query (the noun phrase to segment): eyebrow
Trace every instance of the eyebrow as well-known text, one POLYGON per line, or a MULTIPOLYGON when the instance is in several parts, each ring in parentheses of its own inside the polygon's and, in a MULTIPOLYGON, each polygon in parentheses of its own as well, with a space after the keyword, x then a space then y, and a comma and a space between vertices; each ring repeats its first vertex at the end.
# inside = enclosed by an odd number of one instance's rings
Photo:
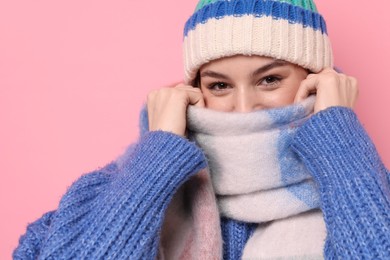
POLYGON ((253 72, 251 76, 254 77, 260 74, 262 74, 274 68, 279 67, 287 66, 289 63, 285 61, 277 59, 259 68, 253 72))
MULTIPOLYGON (((258 76, 256 75, 264 73, 274 68, 278 67, 287 66, 289 63, 285 61, 277 59, 270 62, 270 63, 263 66, 254 71, 251 75, 253 77, 258 76)), ((230 78, 228 76, 214 71, 208 70, 204 71, 200 74, 200 77, 209 77, 227 80, 230 78)))
POLYGON ((221 79, 228 80, 229 78, 229 77, 225 75, 214 71, 208 70, 205 71, 200 74, 200 77, 209 77, 221 79))

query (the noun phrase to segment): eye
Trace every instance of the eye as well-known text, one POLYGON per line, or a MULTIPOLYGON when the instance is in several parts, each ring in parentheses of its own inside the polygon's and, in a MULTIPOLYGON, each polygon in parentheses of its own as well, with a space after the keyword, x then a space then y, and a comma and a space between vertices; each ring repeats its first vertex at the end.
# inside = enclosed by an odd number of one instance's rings
POLYGON ((272 75, 264 77, 260 80, 259 84, 262 85, 269 87, 275 87, 280 83, 281 79, 280 77, 272 75))
POLYGON ((229 88, 229 85, 227 83, 221 82, 214 82, 216 83, 211 83, 208 87, 208 89, 216 91, 221 91, 225 90, 229 88))

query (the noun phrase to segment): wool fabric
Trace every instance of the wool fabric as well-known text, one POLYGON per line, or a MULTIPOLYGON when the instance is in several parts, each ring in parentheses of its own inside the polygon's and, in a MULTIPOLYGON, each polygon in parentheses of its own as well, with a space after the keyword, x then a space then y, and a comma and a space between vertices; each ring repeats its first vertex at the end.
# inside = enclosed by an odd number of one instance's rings
POLYGON ((183 48, 185 81, 190 84, 195 78, 200 67, 212 60, 239 54, 246 55, 259 55, 287 61, 301 66, 314 72, 318 72, 327 67, 333 67, 333 54, 324 18, 318 12, 313 0, 200 0, 194 13, 185 24, 183 48))
MULTIPOLYGON (((194 107, 188 109, 187 125, 190 130, 189 135, 204 151, 209 163, 209 169, 221 216, 245 222, 258 223, 253 235, 246 244, 243 254, 244 259, 268 257, 306 257, 323 258, 322 254, 326 235, 325 224, 320 210, 311 211, 320 207, 318 189, 312 180, 309 172, 291 148, 291 144, 296 131, 308 118, 314 109, 315 97, 313 95, 302 103, 285 107, 255 111, 250 113, 229 113, 194 107), (275 240, 284 245, 282 249, 274 245, 275 240)), ((199 199, 204 204, 211 200, 199 199)), ((202 245, 207 248, 209 242, 202 245)), ((194 209, 191 214, 198 214, 194 209)), ((210 225, 216 221, 209 221, 210 225)))
MULTIPOLYGON (((117 160, 100 169, 87 174, 76 180, 63 197, 56 210, 48 212, 28 226, 25 234, 21 237, 13 255, 15 259, 155 259, 159 252, 163 222, 166 218, 167 209, 179 187, 183 185, 193 176, 206 167, 206 160, 197 146, 182 137, 166 132, 159 131, 147 132, 117 160)), ((390 259, 390 174, 379 157, 374 145, 352 110, 347 108, 335 107, 320 112, 312 116, 305 124, 300 127, 293 140, 292 147, 301 157, 319 187, 321 202, 327 233, 324 255, 326 259, 390 259)), ((237 259, 241 256, 243 245, 252 229, 252 224, 246 225, 240 222, 223 218, 222 231, 224 245, 223 259, 237 259)), ((142 130, 147 129, 147 116, 143 113, 141 119, 142 130)), ((167 228, 166 233, 171 234, 179 229, 174 225, 167 228)), ((215 259, 211 253, 206 259, 215 259)))
POLYGON ((242 221, 259 223, 287 217, 319 207, 319 192, 313 181, 309 172, 291 148, 291 143, 299 126, 304 123, 314 110, 315 96, 311 96, 302 103, 279 108, 260 110, 248 113, 221 112, 192 106, 188 110, 187 125, 190 130, 189 134, 204 151, 208 160, 211 177, 222 216, 233 218, 242 221))

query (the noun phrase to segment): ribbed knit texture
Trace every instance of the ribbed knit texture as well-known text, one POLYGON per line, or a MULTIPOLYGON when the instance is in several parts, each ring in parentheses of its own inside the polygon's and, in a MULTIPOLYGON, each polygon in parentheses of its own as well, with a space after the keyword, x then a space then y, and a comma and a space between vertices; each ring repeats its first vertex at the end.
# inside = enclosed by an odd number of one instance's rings
POLYGON ((319 14, 313 0, 200 0, 194 13, 185 24, 183 45, 185 81, 190 84, 194 79, 200 67, 210 61, 239 54, 248 56, 255 55, 270 57, 287 61, 297 64, 314 72, 318 72, 327 67, 333 67, 333 54, 324 18, 319 14))
POLYGON ((38 254, 40 259, 152 259, 156 257, 159 240, 159 233, 166 208, 177 188, 190 176, 206 166, 204 157, 199 148, 185 139, 169 133, 159 131, 147 133, 136 147, 127 154, 120 164, 113 163, 99 171, 84 176, 74 183, 62 199, 58 209, 55 213, 50 214, 50 221, 47 215, 37 222, 29 226, 28 232, 21 238, 19 247, 14 253, 14 259, 34 259, 38 254))
POLYGON ((223 259, 232 260, 241 259, 242 254, 246 243, 257 227, 257 223, 249 223, 243 222, 228 218, 221 218, 221 223, 223 242, 223 259))
MULTIPOLYGON (((19 245, 14 252, 14 259, 152 259, 156 257, 159 240, 159 234, 167 205, 176 189, 190 176, 206 166, 203 154, 194 144, 178 136, 163 132, 149 132, 117 162, 115 162, 100 170, 82 177, 76 181, 64 196, 57 210, 46 214, 41 218, 28 226, 26 233, 19 241, 19 245)), ((315 115, 299 130, 295 138, 294 147, 306 164, 320 188, 322 203, 321 207, 324 213, 328 234, 324 253, 327 259, 390 259, 390 199, 389 174, 380 159, 373 144, 360 124, 352 110, 344 108, 330 108, 315 115)), ((223 234, 237 234, 232 236, 224 235, 225 255, 240 255, 242 241, 251 233, 248 225, 241 226, 229 223, 223 226, 223 234), (238 227, 239 232, 230 232, 230 226, 234 230, 238 227)))
MULTIPOLYGON (((315 5, 313 1, 311 0, 280 0, 280 2, 284 2, 296 6, 316 12, 317 10, 315 5)), ((196 11, 202 8, 206 5, 214 3, 220 1, 224 1, 222 0, 200 0, 198 3, 197 7, 196 5, 196 11)))
POLYGON ((390 259, 390 196, 389 173, 383 164, 373 144, 359 122, 355 114, 351 109, 340 107, 333 107, 319 113, 300 129, 295 139, 295 148, 302 158, 320 187, 322 206, 328 234, 326 243, 325 255, 330 256, 335 255, 339 259, 390 259))

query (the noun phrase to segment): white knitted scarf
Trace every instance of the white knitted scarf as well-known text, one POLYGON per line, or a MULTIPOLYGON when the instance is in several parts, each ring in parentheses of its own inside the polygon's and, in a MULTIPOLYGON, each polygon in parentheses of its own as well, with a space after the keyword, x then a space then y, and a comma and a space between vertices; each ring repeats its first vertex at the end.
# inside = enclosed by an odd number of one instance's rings
MULTIPOLYGON (((209 169, 198 176, 205 183, 212 178, 209 186, 192 185, 198 187, 199 193, 209 195, 191 199, 190 205, 194 229, 201 234, 206 234, 203 239, 214 246, 215 252, 205 250, 208 245, 202 245, 203 254, 193 253, 198 250, 202 235, 194 235, 187 241, 197 241, 195 247, 194 242, 186 242, 184 251, 190 252, 191 258, 206 257, 201 259, 216 259, 221 258, 216 252, 221 248, 218 234, 219 230, 209 226, 201 227, 199 223, 209 222, 212 227, 220 223, 214 219, 213 205, 206 206, 204 200, 211 204, 210 193, 215 194, 217 208, 219 215, 241 221, 259 224, 244 248, 243 259, 322 259, 326 231, 322 214, 319 208, 319 192, 308 171, 292 149, 291 144, 297 128, 305 122, 313 111, 315 97, 310 97, 302 103, 281 108, 262 110, 246 113, 228 113, 193 107, 189 107, 187 121, 190 139, 195 140, 205 153, 209 164, 209 169)), ((191 181, 187 185, 191 186, 191 181)))

